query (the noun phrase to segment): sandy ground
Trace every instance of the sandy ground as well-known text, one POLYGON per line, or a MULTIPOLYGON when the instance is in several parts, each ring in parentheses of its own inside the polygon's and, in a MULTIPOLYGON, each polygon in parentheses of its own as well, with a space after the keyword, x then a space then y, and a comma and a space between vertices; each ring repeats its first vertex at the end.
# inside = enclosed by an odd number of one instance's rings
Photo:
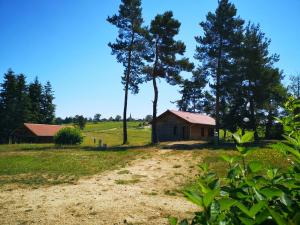
POLYGON ((190 178, 194 177, 197 172, 192 166, 199 162, 192 157, 191 151, 154 150, 146 158, 133 160, 127 167, 118 170, 110 171, 88 178, 82 179, 77 184, 60 185, 35 189, 26 189, 4 190, 0 191, 0 224, 52 224, 103 224, 107 225, 114 224, 168 224, 167 218, 171 215, 183 218, 192 216, 194 211, 199 210, 194 205, 190 203, 180 194, 172 195, 173 191, 178 188, 190 178))

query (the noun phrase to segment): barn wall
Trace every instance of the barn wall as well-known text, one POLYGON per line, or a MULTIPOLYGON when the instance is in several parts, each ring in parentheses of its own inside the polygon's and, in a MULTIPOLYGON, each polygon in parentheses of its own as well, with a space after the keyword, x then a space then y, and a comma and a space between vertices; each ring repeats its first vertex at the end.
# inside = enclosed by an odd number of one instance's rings
POLYGON ((213 134, 211 129, 215 128, 213 126, 201 125, 192 125, 191 128, 191 139, 197 140, 198 139, 209 139, 212 137, 212 133, 213 134), (204 136, 202 133, 202 129, 204 129, 204 136))
POLYGON ((189 127, 190 125, 186 122, 171 114, 168 114, 158 119, 157 122, 157 127, 158 137, 159 141, 171 141, 184 140, 188 140, 190 132, 189 131, 189 127), (174 129, 175 127, 176 131, 175 133, 174 129))

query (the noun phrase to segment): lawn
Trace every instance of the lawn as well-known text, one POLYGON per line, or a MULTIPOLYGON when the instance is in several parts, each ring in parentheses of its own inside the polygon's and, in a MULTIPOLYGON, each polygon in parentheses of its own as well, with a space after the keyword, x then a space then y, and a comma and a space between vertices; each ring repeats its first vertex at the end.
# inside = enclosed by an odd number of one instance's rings
MULTIPOLYGON (((62 148, 57 147, 53 144, 30 144, 0 145, 0 186, 7 184, 30 185, 36 186, 41 185, 50 185, 64 183, 71 183, 76 182, 79 178, 100 173, 104 171, 123 167, 132 160, 138 157, 143 157, 147 152, 146 146, 150 141, 151 128, 139 128, 139 122, 128 122, 128 132, 129 144, 121 148, 122 138, 122 122, 101 122, 99 123, 88 123, 86 127, 83 131, 84 137, 84 143, 79 146, 62 148), (100 139, 110 147, 105 151, 97 149, 97 144, 100 139), (96 138, 96 143, 93 142, 96 138)), ((219 157, 223 154, 236 154, 233 147, 225 147, 215 148, 209 145, 205 145, 190 149, 193 157, 209 164, 210 169, 217 172, 221 176, 225 175, 225 170, 229 166, 219 157)), ((248 159, 258 159, 264 161, 266 168, 276 166, 285 169, 288 165, 288 161, 279 153, 271 149, 268 145, 258 147, 254 154, 250 155, 248 159)), ((166 145, 162 145, 157 148, 166 148, 166 145)), ((176 150, 185 150, 184 146, 176 150)), ((175 150, 169 154, 176 154, 175 150)))
POLYGON ((84 143, 79 146, 62 148, 57 147, 53 144, 28 144, 0 145, 0 185, 15 183, 17 184, 36 185, 46 185, 75 182, 81 177, 96 174, 105 171, 125 166, 129 161, 133 160, 137 156, 146 153, 142 150, 130 150, 131 147, 144 145, 148 143, 150 139, 150 128, 138 128, 139 122, 128 122, 128 132, 129 140, 133 141, 123 148, 117 148, 122 142, 122 122, 102 122, 96 124, 92 123, 88 123, 86 127, 83 131, 84 137, 84 143), (93 141, 95 137, 97 141, 101 138, 110 148, 104 151, 98 151, 93 141))
MULTIPOLYGON (((88 123, 83 131, 85 137, 83 145, 88 146, 93 146, 97 145, 100 139, 101 141, 109 146, 117 146, 122 144, 123 127, 122 122, 101 122, 97 123, 88 123), (94 138, 97 141, 94 144, 94 138)), ((151 131, 150 127, 139 127, 140 122, 128 122, 128 141, 130 146, 142 146, 150 143, 151 131)))

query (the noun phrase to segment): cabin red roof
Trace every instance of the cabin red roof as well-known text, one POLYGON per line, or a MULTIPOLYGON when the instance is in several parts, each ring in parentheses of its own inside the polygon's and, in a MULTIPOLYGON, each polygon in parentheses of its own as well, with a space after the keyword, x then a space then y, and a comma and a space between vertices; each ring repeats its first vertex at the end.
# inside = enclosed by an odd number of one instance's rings
POLYGON ((185 112, 181 111, 171 110, 167 110, 166 112, 162 114, 162 115, 168 112, 169 112, 192 124, 199 124, 210 125, 215 126, 215 119, 207 115, 196 113, 185 112))
POLYGON ((60 129, 64 128, 64 126, 56 125, 40 124, 24 123, 24 126, 30 130, 33 133, 37 136, 41 136, 50 137, 54 136, 60 129))

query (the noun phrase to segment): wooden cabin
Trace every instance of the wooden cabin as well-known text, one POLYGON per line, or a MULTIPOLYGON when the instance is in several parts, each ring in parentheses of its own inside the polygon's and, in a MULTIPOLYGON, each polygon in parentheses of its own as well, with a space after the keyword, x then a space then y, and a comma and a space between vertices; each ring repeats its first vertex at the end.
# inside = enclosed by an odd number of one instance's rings
POLYGON ((191 140, 209 140, 214 136, 215 121, 212 117, 202 114, 171 110, 168 110, 162 114, 156 119, 157 123, 157 129, 158 137, 159 141, 170 141, 191 140))
POLYGON ((54 137, 59 130, 65 127, 63 126, 58 125, 38 124, 28 123, 24 123, 23 125, 13 131, 10 136, 10 143, 50 143, 54 141, 54 137))

